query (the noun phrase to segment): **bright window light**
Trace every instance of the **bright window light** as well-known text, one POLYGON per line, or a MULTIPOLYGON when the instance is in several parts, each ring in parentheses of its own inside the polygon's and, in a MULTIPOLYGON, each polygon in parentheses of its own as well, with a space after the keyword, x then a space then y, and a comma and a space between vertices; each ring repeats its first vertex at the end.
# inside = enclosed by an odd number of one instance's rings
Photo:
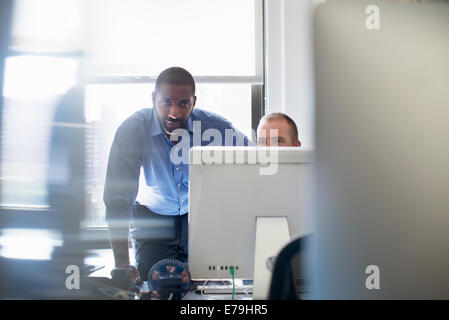
POLYGON ((62 244, 62 240, 49 230, 29 229, 23 229, 9 228, 1 230, 0 243, 0 256, 8 258, 38 260, 49 260, 54 247, 61 246, 62 244))
POLYGON ((16 50, 30 52, 67 52, 75 50, 80 50, 81 40, 81 27, 86 24, 82 22, 82 5, 84 1, 76 0, 14 0, 14 11, 11 40, 11 48, 16 50))
POLYGON ((55 107, 63 94, 76 84, 77 64, 76 59, 27 55, 7 57, 5 69, 4 104, 2 115, 0 180, 1 186, 1 203, 16 206, 39 206, 47 204, 47 177, 50 137, 55 107))
POLYGON ((127 0, 95 0, 89 1, 92 19, 88 42, 90 54, 90 72, 95 75, 130 75, 155 76, 169 66, 182 66, 196 76, 262 76, 257 74, 256 47, 259 43, 256 25, 256 0, 127 0))
POLYGON ((78 63, 75 59, 27 55, 8 57, 5 64, 4 88, 3 95, 6 98, 21 99, 35 99, 64 94, 70 88, 76 84, 78 63))

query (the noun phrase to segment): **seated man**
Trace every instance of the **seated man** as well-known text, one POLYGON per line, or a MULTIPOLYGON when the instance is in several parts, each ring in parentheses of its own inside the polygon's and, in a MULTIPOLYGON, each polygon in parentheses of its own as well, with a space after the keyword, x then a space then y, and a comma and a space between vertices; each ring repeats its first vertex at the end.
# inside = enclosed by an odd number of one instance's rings
POLYGON ((196 108, 195 83, 191 74, 183 68, 174 67, 165 70, 158 76, 152 97, 153 107, 140 110, 124 121, 117 130, 110 152, 105 184, 104 199, 109 230, 116 268, 127 269, 133 279, 140 273, 141 279, 146 280, 149 269, 160 259, 173 258, 186 262, 188 255, 188 196, 189 174, 188 158, 189 148, 195 145, 226 145, 248 145, 248 139, 240 132, 234 129, 229 121, 213 113, 196 108), (128 248, 128 238, 130 234, 134 244, 136 265, 139 272, 130 263, 128 248), (233 138, 226 142, 225 136, 233 138), (210 133, 214 133, 212 142, 210 133))
POLYGON ((257 129, 257 146, 291 146, 298 147, 302 145, 298 138, 298 130, 294 120, 284 113, 280 113, 271 113, 264 116, 260 121, 259 125, 257 129))

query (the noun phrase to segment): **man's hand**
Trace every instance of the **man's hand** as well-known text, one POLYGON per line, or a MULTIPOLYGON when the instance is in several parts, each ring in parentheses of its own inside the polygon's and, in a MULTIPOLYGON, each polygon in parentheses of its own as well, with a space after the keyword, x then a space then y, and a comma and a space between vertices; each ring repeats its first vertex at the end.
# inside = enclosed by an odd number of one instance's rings
POLYGON ((132 282, 136 282, 137 279, 140 278, 140 274, 138 270, 135 266, 131 265, 129 265, 128 268, 128 275, 130 279, 132 282))
POLYGON ((135 266, 131 265, 126 265, 128 266, 120 266, 115 268, 111 271, 111 275, 112 277, 116 276, 125 277, 129 279, 130 281, 135 282, 137 278, 140 278, 140 274, 138 270, 135 266))
POLYGON ((117 267, 111 271, 112 281, 114 285, 123 289, 128 290, 136 286, 140 286, 142 284, 140 278, 140 274, 136 267, 132 265, 125 266, 117 267))

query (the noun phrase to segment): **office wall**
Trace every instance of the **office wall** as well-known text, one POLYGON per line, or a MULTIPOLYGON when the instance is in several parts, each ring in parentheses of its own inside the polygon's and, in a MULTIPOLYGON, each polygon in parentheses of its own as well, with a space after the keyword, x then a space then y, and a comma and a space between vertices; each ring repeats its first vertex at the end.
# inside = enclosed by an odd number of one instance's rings
POLYGON ((265 55, 266 113, 273 112, 284 112, 291 116, 297 124, 303 148, 314 148, 314 107, 312 31, 313 6, 322 0, 265 0, 265 55))

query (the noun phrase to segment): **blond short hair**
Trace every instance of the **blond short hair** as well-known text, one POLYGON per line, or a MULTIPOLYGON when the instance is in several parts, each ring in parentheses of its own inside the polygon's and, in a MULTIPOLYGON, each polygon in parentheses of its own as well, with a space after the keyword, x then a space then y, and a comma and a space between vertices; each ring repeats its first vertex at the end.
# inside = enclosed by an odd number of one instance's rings
POLYGON ((298 131, 297 126, 293 119, 287 115, 283 113, 279 112, 275 112, 267 114, 260 120, 260 124, 270 120, 275 120, 282 119, 286 120, 289 125, 291 134, 293 141, 298 141, 298 131))

